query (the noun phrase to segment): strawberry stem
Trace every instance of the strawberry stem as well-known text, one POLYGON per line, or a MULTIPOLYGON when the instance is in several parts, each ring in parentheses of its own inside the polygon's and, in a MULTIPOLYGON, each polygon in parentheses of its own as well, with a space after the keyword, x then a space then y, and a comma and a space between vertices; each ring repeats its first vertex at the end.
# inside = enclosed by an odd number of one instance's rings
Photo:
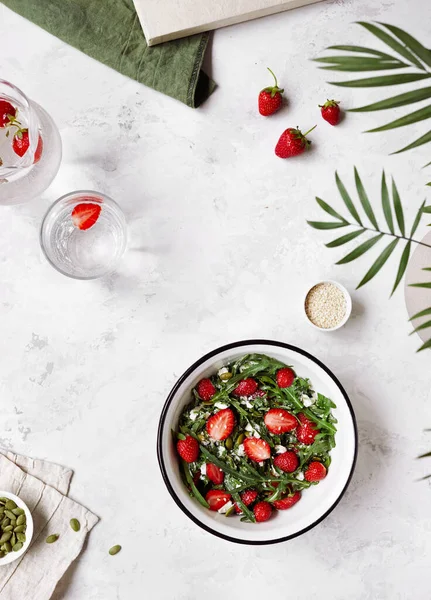
POLYGON ((310 129, 304 134, 302 135, 305 137, 312 131, 317 127, 317 124, 310 129))
POLYGON ((278 84, 277 79, 275 75, 272 70, 268 67, 267 66, 268 71, 272 74, 273 77, 275 82, 275 86, 273 87, 278 87, 278 84))

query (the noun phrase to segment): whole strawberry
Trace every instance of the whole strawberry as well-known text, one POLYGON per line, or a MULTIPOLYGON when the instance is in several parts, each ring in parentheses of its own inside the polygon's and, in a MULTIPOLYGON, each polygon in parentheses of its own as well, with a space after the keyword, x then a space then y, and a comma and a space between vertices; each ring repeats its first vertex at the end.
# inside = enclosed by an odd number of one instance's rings
POLYGON ((281 158, 288 158, 302 154, 308 148, 311 143, 312 142, 305 137, 317 126, 315 126, 304 134, 297 128, 290 128, 285 130, 280 137, 275 149, 275 154, 281 158))
POLYGON ((281 108, 282 104, 282 94, 284 91, 284 89, 280 89, 278 86, 276 77, 272 71, 272 70, 268 68, 269 71, 272 75, 274 77, 275 85, 264 88, 259 94, 258 99, 258 105, 259 113, 264 116, 269 116, 273 114, 281 108))
POLYGON ((182 439, 178 440, 177 445, 177 451, 181 458, 188 463, 192 463, 198 458, 199 452, 199 444, 194 438, 189 435, 187 435, 184 440, 182 439))
POLYGON ((334 126, 338 124, 340 119, 340 113, 339 102, 334 100, 329 100, 323 105, 319 105, 323 119, 329 123, 334 126))
POLYGON ((9 102, 3 99, 0 99, 0 128, 3 128, 11 122, 11 117, 14 118, 16 117, 17 109, 12 106, 9 102))
POLYGON ((268 502, 262 501, 255 505, 253 512, 255 516, 256 522, 262 522, 266 521, 270 518, 272 513, 272 507, 268 502))
POLYGON ((318 482, 326 477, 327 471, 324 465, 319 462, 315 461, 310 463, 305 473, 305 480, 309 482, 318 482))

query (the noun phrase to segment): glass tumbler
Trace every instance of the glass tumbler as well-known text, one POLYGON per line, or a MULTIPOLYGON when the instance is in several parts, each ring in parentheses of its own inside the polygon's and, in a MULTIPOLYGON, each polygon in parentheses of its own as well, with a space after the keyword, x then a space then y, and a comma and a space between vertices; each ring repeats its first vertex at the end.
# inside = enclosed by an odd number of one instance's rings
POLYGON ((40 234, 40 241, 42 249, 47 259, 53 267, 63 274, 76 279, 93 279, 104 276, 114 270, 125 251, 127 243, 127 227, 124 215, 118 204, 108 196, 94 191, 76 191, 63 196, 51 205, 42 222, 40 234))
POLYGON ((4 80, 0 79, 0 204, 6 205, 22 203, 33 199, 41 194, 50 184, 58 172, 61 160, 62 148, 60 135, 56 126, 52 119, 44 109, 25 95, 19 88, 4 80))

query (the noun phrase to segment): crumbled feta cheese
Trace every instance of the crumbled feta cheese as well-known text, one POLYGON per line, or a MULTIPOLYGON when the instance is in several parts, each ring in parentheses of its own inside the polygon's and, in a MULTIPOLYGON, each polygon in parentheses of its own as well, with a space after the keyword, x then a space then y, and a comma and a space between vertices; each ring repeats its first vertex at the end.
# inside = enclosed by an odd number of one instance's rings
POLYGON ((254 438, 258 438, 259 439, 261 437, 259 433, 256 431, 254 431, 253 436, 254 438))
POLYGON ((216 407, 220 409, 224 409, 228 408, 228 405, 224 403, 220 402, 217 402, 213 405, 216 407))
POLYGON ((240 457, 244 456, 245 454, 244 444, 240 444, 237 449, 236 454, 240 457))
POLYGON ((245 430, 251 433, 255 438, 259 438, 261 437, 259 433, 259 428, 257 425, 253 426, 249 423, 246 424, 245 430))
POLYGON ((304 479, 304 474, 303 472, 299 472, 296 477, 296 479, 299 479, 297 480, 303 481, 304 479))
POLYGON ((224 514, 233 506, 233 503, 230 501, 229 501, 217 511, 219 512, 217 513, 224 514))
POLYGON ((221 445, 222 446, 218 446, 217 452, 218 450, 218 455, 219 457, 223 456, 226 452, 226 448, 225 447, 221 445))
POLYGON ((271 467, 271 471, 274 476, 277 477, 279 476, 279 474, 276 469, 272 466, 271 467))
POLYGON ((283 453, 287 451, 287 448, 281 445, 276 445, 275 448, 276 453, 279 454, 283 453))
POLYGON ((206 463, 203 463, 200 469, 202 477, 203 476, 205 476, 207 471, 207 467, 206 463))
POLYGON ((249 401, 247 397, 241 397, 240 399, 240 403, 246 407, 246 408, 251 409, 253 408, 253 406, 251 402, 249 401))
POLYGON ((253 428, 251 424, 249 423, 248 422, 245 428, 245 430, 249 432, 253 432, 254 429, 253 428))
POLYGON ((198 410, 196 409, 192 409, 189 415, 189 418, 193 421, 195 421, 197 419, 198 415, 198 410))
POLYGON ((229 372, 228 368, 227 367, 223 367, 218 370, 218 375, 219 377, 224 374, 229 372))
POLYGON ((264 464, 264 461, 259 461, 258 463, 261 468, 264 464))
POLYGON ((305 407, 309 407, 313 405, 315 401, 315 399, 314 398, 310 398, 307 394, 302 394, 301 399, 305 407))

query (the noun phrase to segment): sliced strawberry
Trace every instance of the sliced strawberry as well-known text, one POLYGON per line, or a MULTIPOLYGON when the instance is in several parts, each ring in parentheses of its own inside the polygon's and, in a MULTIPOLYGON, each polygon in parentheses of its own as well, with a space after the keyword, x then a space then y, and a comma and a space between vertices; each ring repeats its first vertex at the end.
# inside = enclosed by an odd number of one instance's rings
POLYGON ((279 434, 288 432, 293 430, 297 427, 298 423, 296 418, 290 413, 286 410, 282 408, 272 408, 265 414, 264 421, 268 431, 274 434, 279 434))
POLYGON ((273 502, 274 507, 278 509, 279 510, 285 510, 290 508, 295 504, 301 499, 301 492, 297 492, 291 496, 287 496, 279 500, 273 502))
POLYGON ((87 230, 93 226, 98 219, 101 212, 101 206, 98 204, 88 202, 84 202, 75 206, 72 212, 72 220, 74 225, 81 230, 87 230))
POLYGON ((280 454, 275 457, 274 461, 274 465, 278 468, 287 473, 293 472, 298 468, 299 462, 297 455, 292 451, 287 451, 280 454))
POLYGON ((36 164, 41 158, 43 150, 43 140, 41 136, 39 134, 38 142, 34 156, 33 164, 36 164))
POLYGON ((258 383, 252 378, 246 378, 248 379, 241 380, 233 391, 232 393, 237 396, 250 396, 256 392, 258 388, 258 383))
POLYGON ((231 499, 231 495, 223 490, 211 490, 206 494, 205 498, 209 505, 209 509, 213 511, 217 511, 225 505, 231 499))
POLYGON ((307 445, 311 445, 320 431, 315 426, 313 422, 309 419, 302 413, 298 413, 298 418, 300 422, 300 425, 297 429, 296 433, 298 441, 302 443, 307 445))
POLYGON ((219 411, 209 418, 206 424, 206 429, 208 434, 211 438, 219 441, 227 439, 231 434, 235 425, 235 417, 233 411, 228 408, 219 411))
POLYGON ((270 518, 272 513, 272 508, 270 503, 263 501, 256 504, 254 508, 254 513, 256 522, 262 522, 266 521, 270 518))
MULTIPOLYGON (((246 490, 240 495, 241 499, 241 500, 247 507, 251 505, 256 500, 258 496, 258 492, 252 489, 248 490, 246 490)), ((242 514, 242 512, 239 506, 235 503, 235 510, 237 514, 242 514)))
POLYGON ((178 453, 182 459, 188 463, 196 462, 199 454, 199 445, 196 439, 195 439, 188 434, 184 440, 178 440, 177 445, 177 449, 178 453))
POLYGON ((13 107, 14 106, 4 99, 0 99, 0 128, 5 127, 10 121, 10 116, 16 118, 17 109, 13 107))
POLYGON ((223 483, 224 479, 224 473, 221 468, 220 468, 212 463, 207 463, 206 468, 206 474, 209 479, 216 485, 219 485, 223 483))
POLYGON ((260 438, 250 437, 245 439, 243 443, 245 452, 249 459, 256 462, 260 462, 269 459, 271 454, 270 447, 268 443, 264 440, 260 438))
POLYGON ((305 480, 311 482, 316 482, 321 480, 326 477, 327 471, 324 465, 319 462, 315 461, 310 463, 305 473, 305 480))
POLYGON ((286 388, 290 387, 293 383, 295 378, 295 372, 290 368, 286 367, 281 369, 277 373, 276 378, 277 384, 279 388, 286 388))
POLYGON ((196 387, 196 390, 201 399, 205 402, 209 402, 216 393, 216 389, 210 379, 205 378, 200 381, 196 387))

